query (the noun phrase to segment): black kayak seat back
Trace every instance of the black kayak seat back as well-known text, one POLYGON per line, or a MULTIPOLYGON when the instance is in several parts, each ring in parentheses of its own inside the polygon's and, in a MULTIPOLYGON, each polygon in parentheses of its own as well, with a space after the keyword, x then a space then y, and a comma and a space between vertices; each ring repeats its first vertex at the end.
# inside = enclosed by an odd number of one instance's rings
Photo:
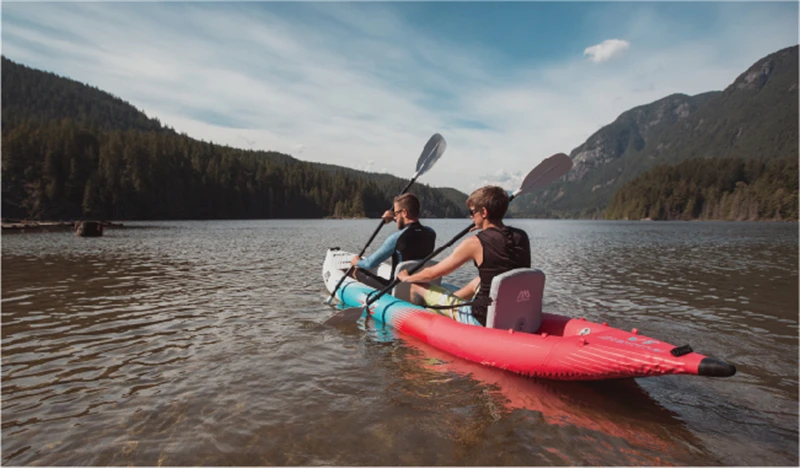
POLYGON ((499 275, 493 278, 490 291, 491 303, 487 310, 487 328, 510 329, 521 332, 534 333, 538 331, 541 325, 543 292, 545 283, 545 275, 540 269, 526 268, 518 268, 499 275))
MULTIPOLYGON (((410 291, 411 283, 407 283, 399 282, 392 290, 392 296, 407 302, 411 302, 410 291)), ((419 264, 419 260, 409 260, 398 263, 395 269, 394 277, 396 278, 397 274, 402 271, 407 271, 415 267, 419 264)), ((437 264, 438 262, 434 260, 430 260, 425 264, 425 268, 437 264)), ((441 278, 437 278, 430 283, 432 284, 441 285, 441 278)))

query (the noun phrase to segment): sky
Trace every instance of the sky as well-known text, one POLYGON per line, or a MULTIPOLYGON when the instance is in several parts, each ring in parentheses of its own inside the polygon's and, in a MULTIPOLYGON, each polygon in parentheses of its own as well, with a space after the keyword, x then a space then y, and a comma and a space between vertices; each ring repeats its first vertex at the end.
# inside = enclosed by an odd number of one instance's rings
POLYGON ((248 149, 281 151, 300 159, 411 178, 423 147, 433 133, 443 134, 449 146, 440 160, 418 182, 469 192, 488 183, 515 190, 526 174, 545 158, 557 152, 568 153, 628 109, 677 93, 693 94, 723 89, 761 57, 798 43, 798 2, 735 2, 579 2, 318 2, 26 2, 2 1, 0 28, 3 55, 11 60, 95 86, 126 101, 178 131, 198 139, 248 149))

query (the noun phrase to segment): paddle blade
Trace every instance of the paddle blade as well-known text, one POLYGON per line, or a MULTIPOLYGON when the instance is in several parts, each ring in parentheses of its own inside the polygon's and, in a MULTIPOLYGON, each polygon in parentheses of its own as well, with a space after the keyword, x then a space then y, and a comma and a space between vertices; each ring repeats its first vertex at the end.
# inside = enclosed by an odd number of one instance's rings
POLYGON ((361 318, 365 311, 364 307, 353 307, 351 308, 343 309, 328 319, 324 323, 325 325, 334 326, 345 323, 351 323, 355 322, 361 318))
POLYGON ((573 167, 573 161, 565 153, 558 153, 544 160, 526 176, 520 188, 514 194, 514 196, 524 193, 529 193, 542 188, 554 182, 566 174, 573 167))
POLYGON ((423 174, 429 170, 443 154, 447 146, 445 139, 439 134, 439 133, 435 133, 429 140, 425 146, 417 162, 416 171, 416 175, 419 176, 423 174))

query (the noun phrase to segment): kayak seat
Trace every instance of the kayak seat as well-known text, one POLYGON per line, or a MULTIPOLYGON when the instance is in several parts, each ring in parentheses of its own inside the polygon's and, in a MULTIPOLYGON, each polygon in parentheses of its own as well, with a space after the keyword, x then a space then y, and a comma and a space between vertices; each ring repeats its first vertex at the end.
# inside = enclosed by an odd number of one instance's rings
POLYGON ((491 303, 487 311, 487 328, 494 328, 532 333, 536 333, 541 325, 542 301, 545 282, 545 275, 540 269, 524 268, 518 268, 499 275, 493 278, 490 291, 491 303))
MULTIPOLYGON (((411 299, 410 289, 411 283, 404 283, 400 282, 392 289, 392 295, 397 298, 407 302, 412 302, 411 299)), ((398 272, 410 270, 419 264, 419 260, 408 260, 399 263, 396 267, 394 277, 396 278, 398 272)), ((426 268, 433 265, 437 264, 438 262, 434 260, 430 260, 425 265, 426 268)), ((430 283, 440 285, 441 283, 441 278, 437 278, 430 283)))

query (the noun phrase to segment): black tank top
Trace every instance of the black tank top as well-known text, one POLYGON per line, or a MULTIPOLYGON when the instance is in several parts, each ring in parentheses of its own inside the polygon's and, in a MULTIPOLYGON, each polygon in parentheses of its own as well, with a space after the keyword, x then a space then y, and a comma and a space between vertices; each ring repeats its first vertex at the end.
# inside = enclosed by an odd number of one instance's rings
POLYGON ((436 234, 434 230, 428 227, 422 225, 417 221, 406 225, 403 232, 398 239, 392 257, 392 270, 393 274, 398 263, 409 260, 419 260, 423 259, 433 252, 435 246, 436 234))
POLYGON ((501 229, 491 228, 484 230, 477 235, 483 250, 483 263, 478 267, 480 280, 480 286, 472 306, 472 314, 482 325, 486 326, 487 312, 490 301, 489 297, 492 280, 496 276, 516 268, 531 268, 530 243, 526 231, 504 225, 501 229))

